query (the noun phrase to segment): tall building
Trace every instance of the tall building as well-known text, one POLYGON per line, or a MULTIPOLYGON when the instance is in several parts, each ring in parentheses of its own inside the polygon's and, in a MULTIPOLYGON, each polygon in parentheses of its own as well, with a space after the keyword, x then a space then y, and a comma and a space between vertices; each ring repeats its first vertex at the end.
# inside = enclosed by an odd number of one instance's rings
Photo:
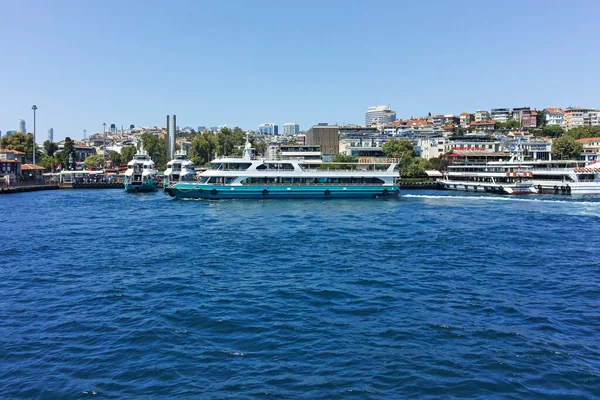
POLYGON ((53 142, 53 134, 54 132, 52 127, 51 126, 48 130, 48 140, 51 142, 53 142))
POLYGON ((176 142, 176 115, 171 116, 167 114, 167 133, 166 137, 167 147, 167 151, 169 159, 173 159, 175 154, 176 142))
POLYGON ((27 133, 26 129, 26 125, 25 120, 21 119, 20 118, 17 122, 17 128, 16 132, 25 134, 27 133))
POLYGON ((299 125, 293 122, 288 122, 283 125, 283 134, 286 135, 295 135, 299 134, 300 130, 299 129, 299 125))
POLYGON ((392 111, 390 105, 379 105, 375 106, 370 106, 367 111, 365 115, 365 122, 366 126, 376 123, 390 123, 396 120, 396 112, 392 111))
POLYGON ((265 123, 258 126, 260 134, 274 135, 278 135, 278 125, 277 125, 273 123, 265 123))
POLYGON ((312 127, 305 133, 305 145, 317 146, 321 146, 321 151, 324 156, 332 156, 339 153, 339 126, 325 124, 319 124, 312 127))

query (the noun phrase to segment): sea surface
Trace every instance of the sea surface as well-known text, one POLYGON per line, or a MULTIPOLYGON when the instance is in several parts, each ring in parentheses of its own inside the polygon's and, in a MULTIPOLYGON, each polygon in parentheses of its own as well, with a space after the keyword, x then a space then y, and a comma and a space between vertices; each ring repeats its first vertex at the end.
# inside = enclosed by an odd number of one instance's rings
POLYGON ((433 191, 403 191, 398 200, 304 200, 184 201, 171 199, 162 192, 130 195, 120 190, 59 190, 0 196, 0 399, 156 398, 303 399, 489 398, 599 398, 600 390, 600 197, 551 196, 512 197, 433 191))

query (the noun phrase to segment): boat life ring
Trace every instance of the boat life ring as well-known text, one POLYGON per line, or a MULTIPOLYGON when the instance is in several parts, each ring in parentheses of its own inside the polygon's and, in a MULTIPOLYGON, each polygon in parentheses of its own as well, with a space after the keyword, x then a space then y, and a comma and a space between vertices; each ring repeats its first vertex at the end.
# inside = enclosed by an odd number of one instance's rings
POLYGON ((383 196, 387 196, 389 195, 389 191, 388 189, 384 189, 383 192, 383 196))
POLYGON ((328 190, 325 190, 324 194, 325 196, 329 196, 330 194, 330 190, 326 189, 328 190))
POLYGON ((217 194, 217 190, 216 189, 212 189, 211 192, 212 195, 216 195, 217 194))
POLYGON ((270 192, 266 189, 265 188, 262 192, 263 197, 264 196, 267 196, 269 193, 270 192))

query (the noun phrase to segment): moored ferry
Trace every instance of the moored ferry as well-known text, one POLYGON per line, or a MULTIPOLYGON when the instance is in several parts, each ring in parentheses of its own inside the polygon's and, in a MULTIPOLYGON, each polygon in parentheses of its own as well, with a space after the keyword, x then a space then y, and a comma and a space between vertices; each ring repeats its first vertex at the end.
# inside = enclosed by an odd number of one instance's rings
POLYGON ((182 150, 175 152, 174 159, 167 163, 167 168, 164 172, 165 180, 164 187, 167 187, 169 183, 173 183, 183 181, 190 181, 195 180, 196 170, 193 162, 189 158, 186 152, 182 150))
POLYGON ((127 165, 127 169, 125 173, 125 179, 124 184, 126 192, 149 192, 157 190, 157 172, 155 168, 155 164, 147 153, 142 150, 134 156, 134 157, 127 165))
POLYGON ((178 182, 169 184, 165 189, 169 195, 182 199, 269 199, 313 198, 368 198, 397 196, 399 192, 397 164, 396 160, 383 164, 355 164, 363 169, 343 170, 317 170, 299 160, 273 160, 253 159, 252 150, 247 139, 243 157, 239 158, 226 157, 214 159, 211 163, 211 168, 203 172, 198 182, 178 182))

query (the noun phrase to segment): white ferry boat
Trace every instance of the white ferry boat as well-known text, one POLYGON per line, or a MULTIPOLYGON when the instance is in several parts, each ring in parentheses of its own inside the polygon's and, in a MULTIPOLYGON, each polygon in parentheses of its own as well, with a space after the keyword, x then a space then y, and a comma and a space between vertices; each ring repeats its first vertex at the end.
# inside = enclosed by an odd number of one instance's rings
MULTIPOLYGON (((586 165, 581 161, 572 160, 562 161, 520 161, 513 158, 509 161, 495 161, 482 165, 450 165, 438 180, 444 188, 452 190, 483 191, 513 194, 549 193, 554 194, 600 194, 600 165, 586 165)), ((428 171, 429 176, 433 176, 437 171, 428 171)))
MULTIPOLYGON (((569 160, 541 161, 524 161, 520 164, 529 168, 532 174, 531 181, 538 193, 559 194, 600 194, 600 165, 591 164, 587 165, 584 161, 569 160)), ((519 164, 518 160, 503 164, 507 166, 515 166, 519 164)))
MULTIPOLYGON (((517 165, 513 166, 505 165, 492 165, 490 163, 483 165, 451 165, 444 171, 438 181, 445 189, 463 191, 486 192, 517 195, 524 194, 533 194, 538 193, 532 181, 533 173, 529 167, 517 165)), ((432 176, 437 175, 438 171, 427 171, 428 175, 432 176)))
POLYGON ((193 162, 189 158, 186 152, 182 150, 180 150, 175 153, 174 159, 167 163, 167 168, 164 172, 165 178, 165 188, 170 183, 196 180, 196 170, 193 162))
POLYGON ((399 193, 397 161, 381 164, 359 164, 364 169, 346 170, 316 170, 300 160, 272 160, 254 159, 252 155, 253 151, 247 139, 243 157, 239 158, 223 157, 211 161, 211 168, 202 173, 198 182, 178 182, 169 184, 165 189, 168 194, 174 197, 184 199, 248 199, 331 198, 367 198, 397 196, 399 193))
POLYGON ((135 154, 134 158, 127 164, 128 168, 125 173, 125 179, 124 184, 126 192, 146 192, 155 191, 157 188, 157 172, 155 168, 155 164, 147 153, 142 150, 139 153, 135 154))

